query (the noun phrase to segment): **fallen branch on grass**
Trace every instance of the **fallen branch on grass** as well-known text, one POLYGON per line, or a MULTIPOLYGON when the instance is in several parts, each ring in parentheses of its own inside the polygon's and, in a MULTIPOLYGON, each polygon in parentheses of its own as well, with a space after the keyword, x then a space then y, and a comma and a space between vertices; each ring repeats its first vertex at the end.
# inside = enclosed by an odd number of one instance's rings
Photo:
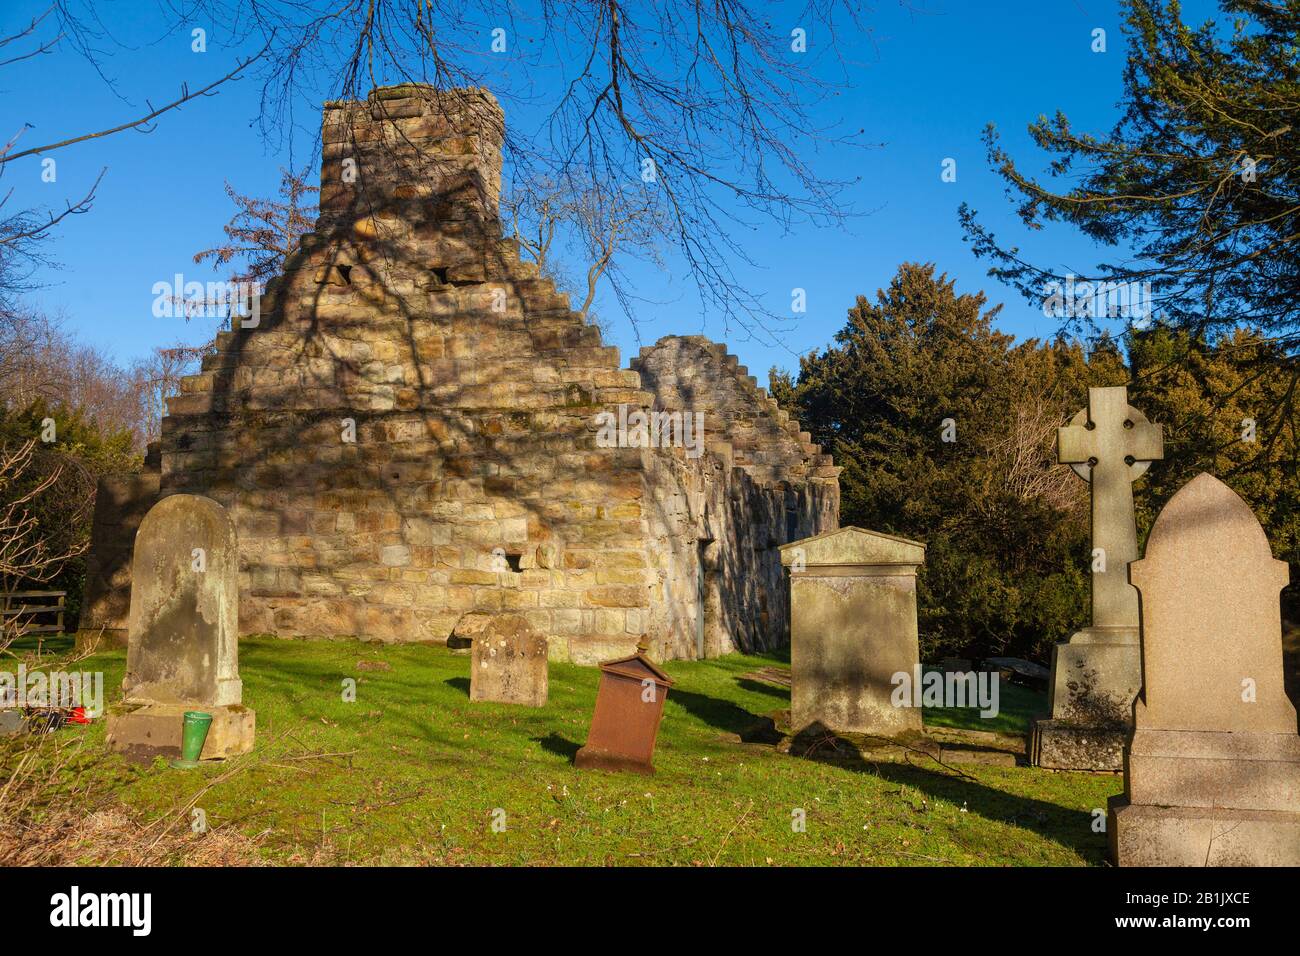
POLYGON ((716 866, 722 851, 731 837, 753 808, 754 804, 752 799, 745 811, 728 832, 720 845, 711 862, 710 866, 716 866))

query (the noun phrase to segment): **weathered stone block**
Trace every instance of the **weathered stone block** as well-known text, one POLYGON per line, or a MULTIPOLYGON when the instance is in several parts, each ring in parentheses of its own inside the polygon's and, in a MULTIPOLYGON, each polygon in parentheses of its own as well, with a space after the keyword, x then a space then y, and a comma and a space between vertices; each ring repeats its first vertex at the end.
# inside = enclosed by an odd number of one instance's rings
POLYGON ((106 741, 110 749, 138 758, 155 756, 178 757, 181 753, 184 712, 201 708, 214 717, 199 758, 203 760, 230 758, 251 751, 255 740, 255 712, 240 705, 200 708, 180 704, 151 704, 135 707, 125 705, 107 715, 106 741))
POLYGON ((164 498, 150 510, 141 523, 135 542, 127 669, 123 682, 124 702, 108 715, 106 738, 111 749, 143 753, 179 753, 183 713, 192 710, 210 713, 214 718, 202 756, 222 757, 245 752, 253 746, 255 715, 242 705, 242 686, 238 672, 238 548, 234 524, 220 504, 203 497, 179 494, 164 498))
POLYGON ((536 707, 545 706, 548 695, 548 643, 545 638, 535 633, 525 618, 515 615, 498 615, 490 618, 473 638, 471 665, 471 700, 522 704, 536 707))
POLYGON ((241 686, 237 666, 238 550, 234 525, 222 507, 210 499, 189 495, 171 495, 154 506, 142 522, 135 540, 128 659, 123 687, 128 703, 187 703, 194 709, 241 704, 241 686))

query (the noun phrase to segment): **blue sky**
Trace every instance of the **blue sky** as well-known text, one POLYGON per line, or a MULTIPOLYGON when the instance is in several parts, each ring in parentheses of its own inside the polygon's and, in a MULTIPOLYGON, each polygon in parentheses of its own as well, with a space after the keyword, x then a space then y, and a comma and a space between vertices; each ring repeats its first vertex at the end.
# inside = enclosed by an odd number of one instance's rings
MULTIPOLYGON (((759 267, 739 269, 742 279, 775 309, 788 312, 792 288, 806 289, 808 308, 784 329, 782 345, 763 344, 700 308, 678 262, 670 259, 668 275, 633 267, 632 283, 660 304, 645 306, 640 318, 644 343, 673 332, 723 338, 764 383, 769 366, 794 368, 797 355, 828 344, 857 294, 874 294, 905 260, 932 261, 957 280, 958 291, 986 290, 992 303, 1005 303, 998 326, 1019 337, 1051 335, 1057 324, 990 277, 962 240, 956 212, 963 200, 976 208, 1002 239, 1017 242, 1039 262, 1077 273, 1108 257, 1065 227, 1030 235, 1014 221, 1000 180, 989 170, 980 136, 986 122, 998 125, 1005 147, 1029 169, 1042 167, 1024 130, 1039 114, 1063 110, 1077 127, 1102 133, 1114 123, 1124 58, 1118 3, 1097 0, 979 3, 962 0, 920 0, 908 5, 882 0, 864 16, 870 33, 839 38, 853 64, 847 88, 821 116, 837 115, 879 148, 822 148, 811 161, 827 178, 856 180, 845 195, 846 205, 864 213, 840 227, 740 228, 742 244, 759 267), (1096 27, 1107 32, 1107 52, 1090 51, 1096 27), (941 181, 941 163, 956 159, 957 181, 941 181)), ((58 181, 42 184, 36 156, 12 164, 0 185, 15 190, 7 210, 38 204, 55 209, 82 196, 103 167, 107 169, 92 211, 65 221, 48 250, 60 268, 41 271, 35 300, 82 340, 125 363, 157 346, 202 339, 208 329, 151 316, 152 285, 180 271, 189 279, 217 278, 191 262, 192 253, 218 243, 233 209, 222 188, 227 179, 242 193, 272 196, 291 145, 298 165, 311 155, 320 114, 304 110, 282 142, 266 143, 257 130, 259 84, 244 80, 163 117, 149 135, 129 131, 55 152, 58 181)), ((211 28, 206 54, 192 53, 188 36, 161 37, 155 4, 151 0, 121 0, 111 5, 113 37, 127 46, 103 61, 118 90, 109 89, 86 62, 67 49, 0 70, 5 135, 30 122, 19 148, 76 135, 135 116, 147 96, 157 104, 174 97, 182 81, 200 87, 230 70, 238 51, 223 47, 219 28, 211 28)), ((607 294, 596 305, 610 322, 626 363, 638 346, 630 325, 607 294)), ((6 0, 0 30, 10 33, 46 8, 47 0, 6 0)), ((507 122, 527 126, 537 105, 506 103, 507 122)), ((1210 3, 1188 3, 1189 14, 1200 19, 1214 10, 1210 3)), ((546 72, 534 73, 544 95, 546 72)))

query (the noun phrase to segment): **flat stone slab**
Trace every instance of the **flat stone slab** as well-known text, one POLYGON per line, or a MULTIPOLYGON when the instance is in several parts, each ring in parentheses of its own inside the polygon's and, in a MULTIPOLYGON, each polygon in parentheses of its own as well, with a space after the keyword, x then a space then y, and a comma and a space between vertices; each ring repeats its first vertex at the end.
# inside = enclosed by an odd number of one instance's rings
POLYGON ((979 765, 1009 767, 1017 766, 1017 757, 1015 753, 991 748, 987 749, 959 746, 941 745, 938 759, 943 763, 958 765, 979 765))
POLYGON ((10 736, 22 733, 24 729, 23 711, 15 709, 0 710, 0 736, 10 736))
POLYGON ((1191 867, 1218 866, 1300 866, 1300 813, 1134 805, 1119 797, 1112 797, 1109 805, 1107 830, 1112 858, 1119 866, 1168 866, 1191 867))
POLYGON ((140 707, 110 711, 107 717, 106 741, 110 749, 137 758, 180 756, 181 752, 183 718, 185 711, 198 710, 212 714, 213 719, 200 756, 200 760, 223 759, 252 751, 255 737, 255 712, 240 705, 220 707, 197 707, 178 704, 153 704, 140 707))
POLYGON ((756 671, 741 675, 741 679, 771 684, 789 689, 792 683, 790 670, 776 667, 766 667, 756 671))
POLYGON ((962 764, 1009 767, 1013 767, 1025 762, 1027 757, 1026 740, 1024 736, 987 731, 976 731, 959 728, 931 727, 926 730, 925 736, 939 745, 938 757, 943 763, 958 765, 962 764))
POLYGON ((1022 736, 983 731, 970 731, 954 728, 932 728, 922 732, 907 731, 895 737, 862 735, 851 732, 832 732, 823 727, 807 729, 778 743, 777 750, 800 756, 816 756, 889 763, 914 763, 928 756, 941 764, 1015 767, 1026 760, 1025 740, 1022 736))
POLYGON ((985 659, 985 663, 988 667, 1002 671, 1006 671, 1025 680, 1039 684, 1045 684, 1052 678, 1050 669, 1041 665, 1024 659, 1008 657, 992 657, 985 659))

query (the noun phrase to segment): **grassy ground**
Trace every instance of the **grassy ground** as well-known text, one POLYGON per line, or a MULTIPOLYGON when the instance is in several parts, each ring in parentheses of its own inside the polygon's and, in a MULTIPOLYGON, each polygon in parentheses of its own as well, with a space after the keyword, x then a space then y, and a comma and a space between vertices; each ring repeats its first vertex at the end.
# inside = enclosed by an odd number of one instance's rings
POLYGON ((987 731, 1008 734, 1026 734, 1031 718, 1043 715, 1048 710, 1046 695, 1017 684, 1000 681, 998 687, 998 714, 985 718, 975 708, 926 708, 924 718, 926 726, 987 731))
MULTIPOLYGON (((132 764, 102 749, 103 724, 59 730, 55 737, 86 736, 85 758, 75 765, 80 806, 123 806, 142 823, 169 815, 187 827, 190 803, 205 812, 209 828, 246 835, 262 859, 282 863, 669 864, 1073 865, 1102 862, 1106 837, 1092 830, 1092 812, 1122 787, 1118 776, 1055 773, 1026 768, 965 767, 969 780, 918 756, 916 765, 806 759, 778 752, 768 718, 788 707, 788 690, 743 676, 782 660, 738 655, 708 662, 670 662, 665 668, 677 683, 668 694, 653 778, 575 771, 571 759, 586 737, 598 675, 594 669, 552 664, 549 706, 539 710, 469 703, 469 659, 441 648, 261 639, 240 642, 244 703, 257 711, 258 747, 252 756, 187 772, 132 764), (343 702, 342 681, 357 680, 356 703, 343 702), (800 809, 806 818, 806 833, 791 827, 800 809), (491 827, 497 810, 504 811, 504 833, 491 827), (360 662, 383 662, 389 670, 360 669, 360 662)), ((999 726, 948 711, 929 715, 935 723, 1015 731, 1043 699, 1017 688, 1004 694, 999 726)), ((112 650, 77 665, 81 670, 104 670, 107 700, 116 699, 125 653, 112 650)))

